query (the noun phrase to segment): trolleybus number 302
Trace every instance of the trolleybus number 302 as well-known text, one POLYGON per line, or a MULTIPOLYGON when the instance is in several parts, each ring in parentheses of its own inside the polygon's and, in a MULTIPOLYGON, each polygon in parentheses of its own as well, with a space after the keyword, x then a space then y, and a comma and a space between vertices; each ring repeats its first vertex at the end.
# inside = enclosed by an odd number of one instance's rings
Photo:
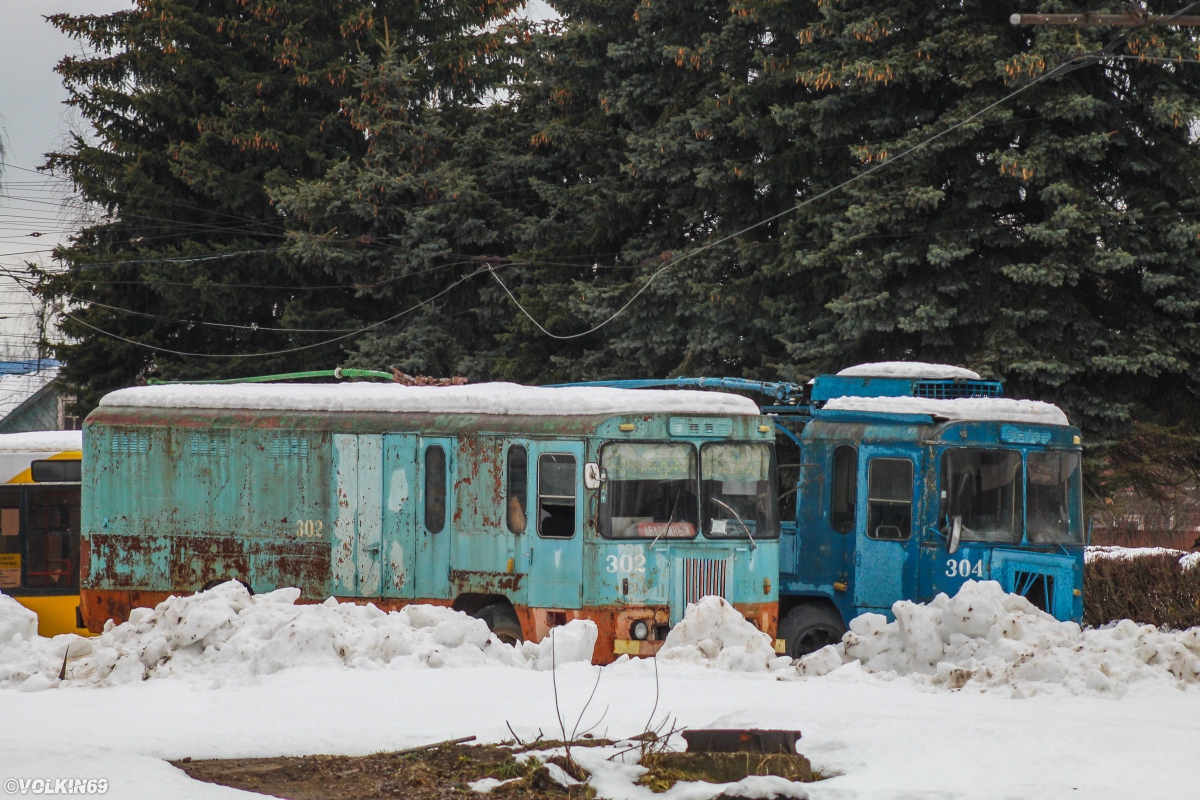
POLYGON ((610 573, 645 573, 646 556, 640 553, 636 554, 626 554, 619 555, 607 555, 607 561, 608 565, 606 570, 610 573))
POLYGON ((308 520, 297 520, 295 534, 296 538, 323 538, 323 521, 319 519, 310 519, 308 520))
POLYGON ((982 559, 973 563, 967 559, 957 560, 953 559, 947 559, 945 574, 949 577, 959 577, 968 578, 973 576, 980 578, 984 578, 983 565, 982 559))

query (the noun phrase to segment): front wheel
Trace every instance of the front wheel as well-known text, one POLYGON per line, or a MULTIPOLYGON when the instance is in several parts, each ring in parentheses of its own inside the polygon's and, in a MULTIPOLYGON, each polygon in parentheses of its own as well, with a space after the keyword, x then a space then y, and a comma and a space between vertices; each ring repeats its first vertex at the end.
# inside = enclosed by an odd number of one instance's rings
POLYGON ((840 614, 834 607, 818 603, 804 603, 789 610, 779 624, 779 636, 786 641, 786 654, 793 658, 799 658, 829 645, 836 645, 841 639, 846 629, 840 614))
POLYGON ((523 641, 523 634, 520 623, 513 608, 505 603, 494 603, 481 608, 473 616, 486 622, 489 628, 502 642, 512 645, 516 645, 523 641))

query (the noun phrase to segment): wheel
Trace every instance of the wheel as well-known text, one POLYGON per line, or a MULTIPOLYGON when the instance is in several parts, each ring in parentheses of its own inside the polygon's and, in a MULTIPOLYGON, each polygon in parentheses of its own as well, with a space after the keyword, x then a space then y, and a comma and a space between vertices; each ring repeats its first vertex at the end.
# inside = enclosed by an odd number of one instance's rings
POLYGON ((523 641, 523 635, 520 623, 512 607, 504 603, 493 603, 478 610, 473 616, 486 622, 489 628, 501 641, 511 645, 515 645, 523 641))
POLYGON ((846 630, 840 614, 835 608, 821 603, 804 603, 789 610, 779 624, 779 637, 785 639, 787 656, 798 658, 818 650, 825 646, 838 643, 846 630))
POLYGON ((228 578, 222 578, 218 579, 214 579, 207 582, 201 587, 200 592, 205 592, 222 584, 234 580, 236 580, 244 586, 250 595, 254 595, 255 593, 251 586, 244 580, 228 578))

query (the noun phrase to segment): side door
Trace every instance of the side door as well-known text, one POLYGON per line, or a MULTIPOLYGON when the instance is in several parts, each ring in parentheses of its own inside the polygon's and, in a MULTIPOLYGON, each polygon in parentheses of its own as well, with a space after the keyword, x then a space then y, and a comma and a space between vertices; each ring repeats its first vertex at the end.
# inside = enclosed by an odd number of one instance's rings
POLYGON ((384 436, 383 447, 384 470, 383 493, 383 524, 381 548, 382 560, 382 597, 412 599, 416 597, 417 551, 416 546, 421 520, 418 461, 420 438, 414 434, 389 434, 384 436))
POLYGON ((451 550, 454 536, 454 511, 455 439, 447 437, 417 437, 417 464, 416 473, 419 489, 414 510, 416 521, 414 537, 416 554, 414 588, 415 597, 419 599, 449 599, 450 591, 449 575, 451 550))
POLYGON ((864 444, 859 451, 859 484, 854 566, 854 606, 860 609, 888 609, 895 601, 906 598, 906 573, 916 573, 909 567, 910 553, 915 550, 919 515, 918 479, 921 473, 919 461, 914 454, 864 444))
POLYGON ((525 539, 527 602, 530 607, 575 609, 582 607, 583 587, 583 527, 584 511, 582 484, 584 449, 582 442, 556 441, 533 441, 529 453, 529 516, 525 539))

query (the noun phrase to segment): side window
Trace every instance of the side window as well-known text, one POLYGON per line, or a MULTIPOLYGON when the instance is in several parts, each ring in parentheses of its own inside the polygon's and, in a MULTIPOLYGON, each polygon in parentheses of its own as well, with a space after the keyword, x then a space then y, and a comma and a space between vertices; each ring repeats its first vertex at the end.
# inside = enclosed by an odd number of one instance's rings
POLYGON ((424 467, 424 520, 427 530, 431 533, 439 533, 444 529, 446 517, 446 453, 440 445, 432 445, 425 450, 424 467))
POLYGON ((857 474, 857 453, 855 447, 843 445, 835 448, 833 455, 830 507, 830 523, 834 531, 843 533, 853 530, 855 525, 857 474))
POLYGON ((568 454, 544 454, 539 457, 538 470, 538 532, 545 537, 571 538, 575 532, 576 483, 576 457, 568 454))
POLYGON ((903 540, 910 538, 912 522, 913 463, 907 459, 885 458, 874 458, 869 463, 868 513, 867 536, 874 539, 903 540))
POLYGON ((528 456, 526 448, 520 445, 513 445, 508 448, 507 463, 507 527, 513 534, 525 533, 527 521, 527 462, 528 456))

